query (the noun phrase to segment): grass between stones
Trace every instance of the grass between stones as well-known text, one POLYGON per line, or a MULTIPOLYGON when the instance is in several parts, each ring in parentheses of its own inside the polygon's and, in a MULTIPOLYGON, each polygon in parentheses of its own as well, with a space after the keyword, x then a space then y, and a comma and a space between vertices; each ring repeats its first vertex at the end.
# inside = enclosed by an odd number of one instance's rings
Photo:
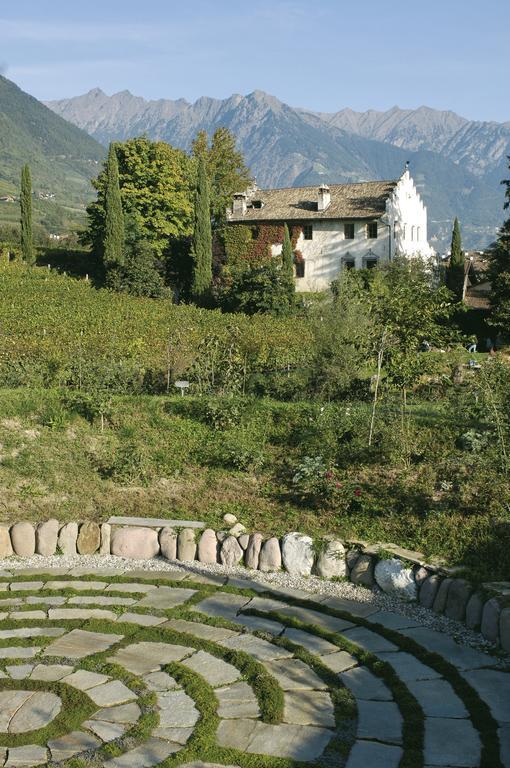
POLYGON ((0 682, 0 691, 11 690, 27 690, 51 692, 59 696, 62 702, 61 710, 53 720, 46 726, 39 729, 17 734, 0 733, 0 745, 4 747, 17 747, 31 744, 46 745, 47 741, 61 736, 80 727, 81 723, 96 711, 97 707, 84 692, 58 682, 49 682, 23 679, 19 680, 14 680, 2 678, 0 682))
MULTIPOLYGON (((122 753, 128 744, 130 749, 146 740, 159 721, 155 706, 155 695, 147 691, 143 681, 109 661, 119 647, 142 641, 175 643, 206 651, 235 666, 252 688, 257 698, 263 723, 276 724, 282 722, 284 701, 282 689, 261 664, 245 653, 226 649, 211 642, 161 626, 144 628, 119 621, 111 623, 96 619, 82 620, 45 620, 44 625, 124 635, 122 641, 106 651, 80 660, 76 667, 104 673, 122 681, 139 695, 138 703, 143 711, 139 721, 120 738, 103 746, 90 761, 74 759, 65 762, 66 768, 84 768, 122 753)), ((248 588, 204 585, 188 580, 180 582, 148 572, 136 575, 136 580, 168 587, 190 587, 198 590, 186 604, 168 610, 107 606, 116 613, 129 612, 153 614, 242 631, 240 624, 188 610, 194 605, 218 591, 247 596, 269 597, 290 605, 307 608, 348 621, 376 632, 442 675, 466 706, 473 725, 479 732, 482 744, 481 768, 501 768, 497 727, 488 707, 452 664, 437 654, 428 651, 411 639, 385 627, 341 611, 271 592, 257 594, 248 588)), ((181 685, 196 704, 201 716, 185 748, 161 763, 161 768, 172 768, 184 762, 198 759, 238 765, 242 768, 296 768, 305 764, 292 760, 247 754, 221 748, 214 743, 218 721, 215 691, 198 675, 177 663, 165 668, 181 685)), ((390 665, 350 642, 340 634, 301 622, 277 612, 269 613, 248 610, 244 613, 274 619, 284 625, 305 630, 325 639, 350 653, 388 685, 403 717, 403 738, 404 754, 399 768, 423 768, 424 717, 420 706, 390 665)), ((282 638, 274 638, 258 631, 250 633, 287 648, 308 665, 328 684, 335 708, 337 734, 316 766, 331 766, 333 758, 346 759, 353 740, 352 723, 356 708, 352 695, 343 686, 336 675, 324 666, 318 657, 282 638)), ((66 588, 60 590, 2 592, 0 598, 78 595, 91 598, 90 606, 103 591, 66 588)), ((33 732, 21 743, 43 743, 54 736, 53 729, 59 725, 57 719, 39 732, 33 732)), ((109 584, 134 582, 130 576, 104 576, 91 574, 74 579, 82 582, 104 580, 109 584)), ((40 626, 40 620, 35 619, 23 621, 4 620, 1 625, 6 628, 40 626)), ((30 681, 0 680, 0 689, 26 687, 30 681)), ((0 581, 17 582, 32 579, 43 582, 45 575, 21 575, 0 581)), ((109 596, 142 598, 145 593, 112 591, 109 596)), ((26 637, 0 641, 0 645, 27 645, 26 637)), ((68 686, 32 681, 45 690, 54 690, 54 686, 68 690, 68 686)), ((10 610, 37 610, 38 604, 10 606, 10 610)), ((53 581, 71 581, 73 577, 50 574, 46 576, 53 581)), ((34 638, 29 641, 34 646, 44 644, 43 638, 34 638)), ((16 664, 15 660, 3 660, 2 666, 16 664)), ((71 701, 70 712, 74 715, 79 711, 71 701)), ((66 661, 52 659, 52 664, 66 661)), ((5 746, 16 746, 13 741, 5 746)), ((66 725, 65 732, 73 729, 66 725)))

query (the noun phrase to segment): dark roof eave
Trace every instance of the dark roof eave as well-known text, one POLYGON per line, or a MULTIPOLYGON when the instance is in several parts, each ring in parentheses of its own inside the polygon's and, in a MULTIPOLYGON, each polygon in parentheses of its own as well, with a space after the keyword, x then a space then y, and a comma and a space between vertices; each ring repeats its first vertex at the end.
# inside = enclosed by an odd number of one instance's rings
POLYGON ((331 216, 315 214, 313 215, 289 216, 283 217, 253 217, 247 214, 246 216, 229 218, 226 224, 255 223, 264 224, 286 222, 290 221, 298 223, 305 221, 351 221, 355 220, 360 221, 366 220, 369 221, 380 218, 387 212, 381 211, 379 212, 363 215, 337 216, 338 215, 331 216))

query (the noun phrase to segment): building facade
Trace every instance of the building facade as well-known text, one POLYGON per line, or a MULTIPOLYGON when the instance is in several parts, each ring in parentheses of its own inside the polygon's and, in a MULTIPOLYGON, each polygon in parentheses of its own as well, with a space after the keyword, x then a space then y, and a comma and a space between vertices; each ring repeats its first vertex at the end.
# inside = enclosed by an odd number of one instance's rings
MULTIPOLYGON (((299 291, 319 291, 327 289, 332 281, 338 277, 342 269, 374 267, 377 263, 390 261, 397 255, 427 259, 434 253, 427 240, 427 211, 407 168, 398 180, 277 189, 260 190, 256 188, 235 195, 232 208, 228 215, 229 226, 249 225, 255 238, 262 226, 287 223, 291 227, 299 227, 299 234, 294 245, 296 286, 299 291)), ((281 252, 282 244, 274 243, 271 247, 272 256, 278 256, 281 252)))

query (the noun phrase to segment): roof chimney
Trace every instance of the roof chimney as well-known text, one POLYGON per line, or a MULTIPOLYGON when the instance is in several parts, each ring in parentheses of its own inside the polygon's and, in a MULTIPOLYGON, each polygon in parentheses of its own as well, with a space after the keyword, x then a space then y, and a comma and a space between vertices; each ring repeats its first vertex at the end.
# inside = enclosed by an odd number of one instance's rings
POLYGON ((247 194, 244 192, 234 194, 233 199, 233 207, 232 211, 234 216, 245 216, 247 209, 247 194))
POLYGON ((329 185, 323 184, 319 187, 318 194, 318 198, 317 211, 325 211, 329 207, 331 198, 329 185))

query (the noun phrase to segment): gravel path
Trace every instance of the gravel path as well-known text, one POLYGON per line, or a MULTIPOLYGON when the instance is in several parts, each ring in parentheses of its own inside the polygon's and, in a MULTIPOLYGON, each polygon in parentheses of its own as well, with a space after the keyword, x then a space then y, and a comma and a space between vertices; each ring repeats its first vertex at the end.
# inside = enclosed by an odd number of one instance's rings
POLYGON ((486 640, 479 634, 470 630, 462 624, 413 603, 406 603, 377 589, 373 591, 346 581, 332 582, 312 576, 306 578, 293 576, 283 571, 271 573, 249 570, 241 566, 229 568, 219 564, 209 565, 196 562, 187 564, 167 560, 159 557, 149 560, 135 561, 113 556, 64 556, 60 555, 46 557, 38 555, 31 558, 16 558, 0 559, 0 575, 8 576, 14 571, 65 569, 73 570, 78 569, 83 573, 91 573, 111 575, 115 572, 138 570, 153 572, 184 571, 207 575, 211 574, 245 579, 279 589, 301 590, 311 595, 336 597, 374 605, 386 610, 411 618, 421 625, 451 636, 460 644, 488 651, 494 650, 494 645, 486 640))

